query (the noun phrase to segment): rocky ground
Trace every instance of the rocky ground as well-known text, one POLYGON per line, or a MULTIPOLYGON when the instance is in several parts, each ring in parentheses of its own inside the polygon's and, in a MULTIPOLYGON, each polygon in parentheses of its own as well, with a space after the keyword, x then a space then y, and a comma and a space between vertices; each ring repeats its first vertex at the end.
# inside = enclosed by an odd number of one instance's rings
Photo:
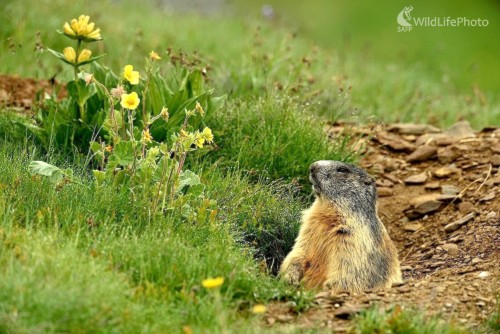
MULTIPOLYGON (((316 295, 315 306, 298 315, 291 311, 292 307, 285 304, 276 304, 269 307, 264 319, 267 326, 288 323, 306 328, 320 326, 332 328, 336 332, 345 332, 352 326, 349 317, 376 303, 380 307, 396 305, 424 310, 429 314, 438 314, 445 319, 459 323, 465 327, 476 328, 493 312, 500 297, 500 199, 498 199, 500 179, 500 128, 487 128, 474 132, 466 122, 460 122, 446 130, 427 125, 403 124, 366 126, 338 123, 330 125, 327 130, 331 137, 348 134, 352 137, 357 149, 364 153, 360 164, 376 177, 379 194, 379 213, 398 249, 404 277, 404 284, 382 291, 367 291, 363 294, 353 295, 348 294, 332 295, 328 292, 321 292, 316 295)), ((21 110, 29 110, 34 96, 41 89, 48 93, 52 92, 52 83, 0 76, 0 104, 21 110)))
POLYGON ((357 295, 344 294, 332 295, 328 292, 321 292, 316 295, 316 306, 296 317, 287 306, 277 305, 271 307, 266 320, 270 324, 281 322, 293 322, 305 327, 318 326, 330 327, 337 332, 347 331, 351 325, 349 317, 374 304, 384 307, 392 305, 423 310, 428 314, 437 314, 446 319, 470 328, 477 328, 492 314, 500 295, 500 205, 498 186, 500 182, 500 129, 487 128, 477 132, 473 131, 467 122, 460 122, 445 131, 429 125, 401 124, 360 127, 346 124, 332 124, 327 131, 333 137, 349 133, 355 138, 357 147, 365 153, 360 164, 376 177, 379 194, 379 213, 398 249, 404 277, 403 284, 384 291, 370 291, 357 295))

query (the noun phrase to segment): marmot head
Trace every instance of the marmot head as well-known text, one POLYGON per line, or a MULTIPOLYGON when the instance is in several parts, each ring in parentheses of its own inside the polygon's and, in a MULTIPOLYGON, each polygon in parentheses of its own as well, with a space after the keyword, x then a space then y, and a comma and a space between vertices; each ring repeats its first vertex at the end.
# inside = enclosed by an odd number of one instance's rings
POLYGON ((367 172, 360 168, 351 164, 335 161, 322 160, 313 163, 310 167, 310 180, 312 183, 312 187, 317 196, 321 199, 333 202, 338 205, 347 206, 352 210, 358 213, 364 213, 371 215, 376 209, 376 205, 377 193, 374 178, 370 176, 367 172))

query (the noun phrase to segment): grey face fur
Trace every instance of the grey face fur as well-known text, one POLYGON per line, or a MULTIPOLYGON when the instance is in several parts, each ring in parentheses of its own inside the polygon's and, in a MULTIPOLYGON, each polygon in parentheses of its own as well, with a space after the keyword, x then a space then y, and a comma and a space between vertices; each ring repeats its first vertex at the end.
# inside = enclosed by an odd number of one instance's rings
POLYGON ((340 205, 348 205, 355 212, 369 216, 376 216, 376 203, 377 195, 375 181, 366 171, 354 165, 337 161, 322 160, 314 163, 310 166, 310 180, 313 186, 313 189, 318 196, 336 203, 340 205))

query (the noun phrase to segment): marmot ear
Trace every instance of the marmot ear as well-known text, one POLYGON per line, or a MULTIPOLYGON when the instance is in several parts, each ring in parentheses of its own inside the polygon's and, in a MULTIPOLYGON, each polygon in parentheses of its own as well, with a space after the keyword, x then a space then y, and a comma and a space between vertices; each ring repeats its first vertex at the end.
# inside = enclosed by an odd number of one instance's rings
POLYGON ((375 179, 373 177, 369 176, 368 177, 364 179, 364 184, 367 185, 371 185, 375 183, 375 179))

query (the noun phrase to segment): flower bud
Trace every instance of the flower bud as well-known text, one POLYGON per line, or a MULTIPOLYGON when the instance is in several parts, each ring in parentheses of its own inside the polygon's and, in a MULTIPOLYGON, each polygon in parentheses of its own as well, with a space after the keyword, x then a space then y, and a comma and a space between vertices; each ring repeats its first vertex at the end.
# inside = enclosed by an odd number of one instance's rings
POLYGON ((92 53, 91 51, 87 49, 83 49, 79 55, 78 58, 78 63, 84 62, 90 59, 92 53))
POLYGON ((76 53, 73 47, 66 47, 63 51, 64 56, 67 61, 73 63, 75 62, 76 57, 76 53))

